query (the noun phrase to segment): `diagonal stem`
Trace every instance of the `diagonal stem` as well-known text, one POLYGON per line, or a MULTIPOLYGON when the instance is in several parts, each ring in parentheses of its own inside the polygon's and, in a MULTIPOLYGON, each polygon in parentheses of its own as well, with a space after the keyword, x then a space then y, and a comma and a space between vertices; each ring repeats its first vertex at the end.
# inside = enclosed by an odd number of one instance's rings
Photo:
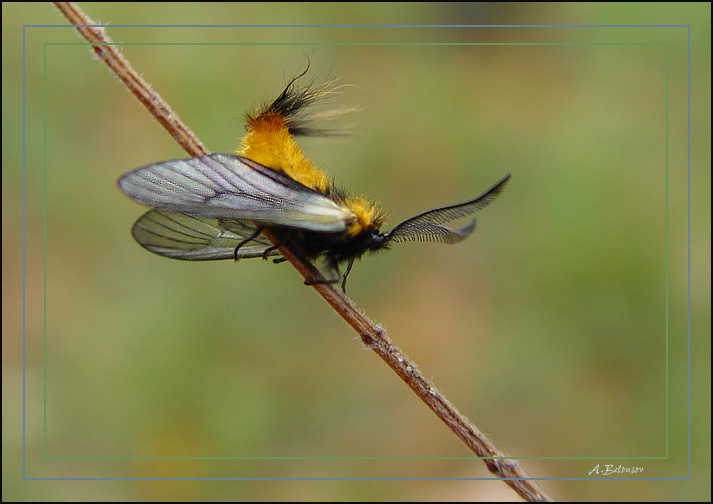
MULTIPOLYGON (((515 460, 509 459, 504 455, 463 415, 458 411, 419 369, 391 340, 384 329, 364 315, 346 295, 332 284, 322 283, 313 283, 313 287, 360 336, 364 344, 376 353, 467 446, 475 455, 483 460, 489 471, 509 485, 524 499, 531 502, 552 501, 549 497, 532 481, 515 460)), ((210 153, 187 126, 181 122, 177 115, 171 108, 132 67, 106 34, 105 29, 86 16, 75 3, 56 2, 55 5, 86 40, 100 59, 104 61, 137 98, 191 156, 205 155, 210 153)), ((309 282, 320 279, 321 275, 315 266, 297 251, 282 245, 278 249, 309 282)), ((274 245, 278 242, 266 228, 263 232, 274 245)))

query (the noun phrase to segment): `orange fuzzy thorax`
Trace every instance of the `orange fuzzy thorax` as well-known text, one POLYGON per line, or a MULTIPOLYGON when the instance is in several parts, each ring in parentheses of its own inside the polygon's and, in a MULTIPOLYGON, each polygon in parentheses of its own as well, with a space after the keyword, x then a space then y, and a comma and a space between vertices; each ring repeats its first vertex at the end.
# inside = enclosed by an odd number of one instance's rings
POLYGON ((326 174, 312 164, 310 160, 306 158, 289 129, 286 118, 274 112, 268 110, 256 116, 248 115, 247 120, 248 133, 243 137, 241 149, 237 150, 238 154, 276 171, 283 172, 297 182, 323 193, 329 189, 329 180, 326 174))
POLYGON ((379 228, 385 219, 385 215, 373 204, 368 201, 363 197, 348 197, 344 202, 345 206, 351 210, 355 214, 356 218, 355 222, 351 224, 347 231, 350 235, 355 236, 372 228, 379 228))

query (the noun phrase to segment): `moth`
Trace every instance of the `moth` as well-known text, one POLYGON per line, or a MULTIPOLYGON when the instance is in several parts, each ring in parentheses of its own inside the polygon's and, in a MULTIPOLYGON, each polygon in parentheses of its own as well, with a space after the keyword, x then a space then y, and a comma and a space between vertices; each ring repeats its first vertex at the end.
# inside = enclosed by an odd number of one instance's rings
POLYGON ((330 85, 297 85, 297 81, 304 73, 292 79, 274 101, 246 117, 247 132, 235 154, 217 154, 158 162, 141 167, 125 174, 118 181, 119 189, 134 201, 152 208, 137 220, 132 229, 133 238, 143 247, 161 256, 184 260, 208 260, 274 257, 274 262, 284 261, 279 251, 261 232, 268 228, 279 242, 296 249, 312 260, 323 259, 326 269, 320 282, 335 283, 341 279, 343 291, 354 261, 366 253, 390 248, 391 244, 414 241, 430 241, 450 244, 459 242, 474 232, 475 219, 462 228, 454 229, 445 226, 448 222, 474 214, 491 203, 501 192, 510 178, 509 174, 479 196, 469 201, 428 211, 405 220, 387 232, 380 231, 387 217, 379 207, 363 196, 354 196, 337 187, 327 175, 307 158, 296 142, 296 136, 325 134, 312 124, 317 115, 305 114, 308 106, 334 92, 330 85), (342 275, 338 269, 344 262, 347 266, 342 275))

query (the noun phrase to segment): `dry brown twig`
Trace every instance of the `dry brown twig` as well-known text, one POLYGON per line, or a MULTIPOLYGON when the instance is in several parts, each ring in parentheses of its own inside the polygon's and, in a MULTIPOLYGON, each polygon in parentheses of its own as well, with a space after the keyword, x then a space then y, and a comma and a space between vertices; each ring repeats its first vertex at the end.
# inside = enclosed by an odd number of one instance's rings
MULTIPOLYGON (((359 311, 348 297, 332 284, 317 283, 312 286, 337 312, 342 318, 358 332, 364 344, 379 355, 437 416, 484 462, 491 473, 502 479, 525 500, 535 502, 551 500, 527 475, 514 460, 508 459, 463 415, 453 406, 387 336, 386 331, 359 311)), ((168 105, 132 67, 106 34, 104 29, 84 14, 75 3, 56 2, 55 5, 91 46, 96 55, 108 66, 183 148, 193 157, 210 153, 190 130, 181 121, 168 105)), ((283 245, 278 249, 309 282, 321 278, 319 271, 297 251, 291 250, 283 245)), ((263 233, 275 244, 274 237, 267 231, 263 233)))

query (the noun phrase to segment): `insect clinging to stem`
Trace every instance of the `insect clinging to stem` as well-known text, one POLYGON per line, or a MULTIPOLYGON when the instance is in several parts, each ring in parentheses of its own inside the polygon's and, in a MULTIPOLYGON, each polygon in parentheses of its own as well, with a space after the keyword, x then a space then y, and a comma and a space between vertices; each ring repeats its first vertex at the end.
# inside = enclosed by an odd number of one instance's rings
POLYGON ((295 136, 326 134, 309 122, 317 117, 304 114, 308 106, 334 92, 329 84, 297 86, 297 81, 306 71, 292 79, 273 102, 246 116, 246 133, 236 154, 216 154, 153 163, 128 172, 117 180, 120 190, 135 201, 152 208, 135 222, 131 234, 141 246, 158 255, 183 260, 211 260, 277 256, 273 262, 284 261, 277 247, 261 234, 268 228, 279 243, 298 249, 312 260, 323 259, 326 265, 326 277, 313 283, 335 283, 341 279, 343 291, 353 262, 367 252, 388 249, 394 243, 414 241, 432 241, 450 244, 460 242, 474 231, 475 219, 460 229, 447 228, 444 224, 475 213, 489 204, 499 195, 510 178, 509 174, 477 198, 459 204, 433 209, 405 220, 386 233, 380 231, 386 216, 375 204, 362 197, 355 197, 336 187, 323 171, 312 164, 297 144, 295 136), (340 276, 339 265, 348 264, 340 276))

